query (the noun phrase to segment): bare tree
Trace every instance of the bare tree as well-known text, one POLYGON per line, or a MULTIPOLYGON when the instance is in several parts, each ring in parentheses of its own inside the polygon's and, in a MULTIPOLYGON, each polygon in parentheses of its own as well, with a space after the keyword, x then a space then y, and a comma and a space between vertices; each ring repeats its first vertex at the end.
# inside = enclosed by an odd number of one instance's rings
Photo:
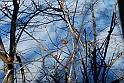
MULTIPOLYGON (((114 32, 115 28, 116 27, 120 26, 120 22, 118 18, 118 14, 116 6, 117 6, 117 2, 112 3, 113 7, 106 6, 107 4, 103 1, 105 7, 103 11, 99 5, 103 0, 83 0, 85 1, 77 0, 73 0, 69 1, 61 0, 53 1, 55 0, 42 0, 44 1, 36 0, 32 0, 28 2, 20 0, 4 1, 1 2, 0 9, 1 13, 0 20, 1 24, 6 25, 6 29, 1 26, 1 33, 0 44, 1 48, 0 57, 4 64, 4 71, 5 77, 4 75, 3 83, 14 83, 19 82, 26 83, 31 81, 40 83, 49 82, 57 82, 55 83, 63 82, 67 83, 68 82, 73 82, 94 83, 98 83, 102 82, 102 83, 118 81, 120 82, 124 80, 123 75, 113 73, 110 71, 114 71, 113 65, 124 55, 124 50, 122 50, 124 47, 121 40, 118 40, 114 37, 118 36, 119 37, 122 35, 114 32), (35 62, 39 62, 41 65, 39 71, 35 70, 35 75, 31 68, 32 63, 34 67, 35 62), (8 49, 5 45, 3 41, 5 36, 7 41, 9 39, 9 52, 8 49), (32 46, 29 48, 25 48, 24 42, 26 41, 28 45, 32 41, 36 43, 31 43, 32 46), (109 33, 104 33, 102 37, 100 37, 102 32, 104 32, 107 28, 109 33), (20 45, 23 42, 23 50, 19 51, 20 45), (115 75, 115 78, 108 79, 111 75, 115 75), (27 58, 25 57, 26 55, 30 56, 31 60, 27 58), (114 41, 114 45, 112 47, 110 43, 114 41), (104 23, 100 22, 104 19, 104 23), (111 47, 111 52, 113 53, 109 53, 111 47), (16 68, 16 65, 20 66, 16 68), (45 37, 42 36, 45 34, 45 37)), ((36 66, 39 67, 38 63, 36 66)))

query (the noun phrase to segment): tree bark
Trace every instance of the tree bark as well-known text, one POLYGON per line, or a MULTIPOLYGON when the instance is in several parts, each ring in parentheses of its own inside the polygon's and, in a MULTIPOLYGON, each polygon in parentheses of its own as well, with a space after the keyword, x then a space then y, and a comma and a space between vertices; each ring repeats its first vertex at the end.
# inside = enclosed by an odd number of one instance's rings
POLYGON ((123 10, 124 4, 124 0, 118 0, 118 4, 120 17, 121 21, 122 30, 123 40, 124 38, 124 8, 123 10))
POLYGON ((13 58, 12 59, 11 64, 8 64, 8 70, 12 70, 11 71, 8 75, 7 80, 8 78, 7 83, 14 83, 14 65, 12 64, 14 60, 14 56, 16 55, 16 44, 15 43, 16 39, 15 41, 16 29, 16 21, 19 8, 19 3, 18 5, 17 0, 13 0, 13 4, 14 8, 11 22, 10 36, 10 51, 9 56, 13 58))

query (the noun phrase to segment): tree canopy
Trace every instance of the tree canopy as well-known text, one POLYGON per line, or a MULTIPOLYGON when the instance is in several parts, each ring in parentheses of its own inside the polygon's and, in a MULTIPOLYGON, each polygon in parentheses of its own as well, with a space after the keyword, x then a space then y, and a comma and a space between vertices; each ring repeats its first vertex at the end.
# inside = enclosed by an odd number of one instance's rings
POLYGON ((123 40, 123 21, 122 23, 123 17, 120 21, 120 18, 122 14, 118 12, 120 11, 121 13, 122 7, 118 10, 119 5, 118 1, 98 0, 55 0, 2 0, 0 3, 0 59, 3 64, 0 68, 1 68, 0 75, 0 82, 7 83, 18 83, 20 82, 25 83, 32 82, 36 83, 53 82, 57 83, 61 82, 70 83, 76 82, 76 83, 80 82, 85 83, 104 83, 123 82, 124 77, 123 70, 124 41, 123 40))

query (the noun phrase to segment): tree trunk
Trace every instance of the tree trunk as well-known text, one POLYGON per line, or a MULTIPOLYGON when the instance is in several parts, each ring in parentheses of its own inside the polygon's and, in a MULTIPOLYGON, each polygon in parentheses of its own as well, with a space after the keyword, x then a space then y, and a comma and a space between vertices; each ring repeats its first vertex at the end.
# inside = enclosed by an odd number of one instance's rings
MULTIPOLYGON (((19 8, 19 3, 18 5, 17 0, 13 0, 14 9, 13 12, 11 23, 10 36, 10 51, 9 56, 12 57, 12 61, 9 63, 13 63, 14 59, 14 57, 16 54, 16 44, 15 43, 16 39, 15 41, 16 31, 16 21, 19 8)), ((11 70, 8 75, 7 80, 7 82, 5 83, 14 83, 14 65, 12 64, 8 64, 8 70, 11 70)))

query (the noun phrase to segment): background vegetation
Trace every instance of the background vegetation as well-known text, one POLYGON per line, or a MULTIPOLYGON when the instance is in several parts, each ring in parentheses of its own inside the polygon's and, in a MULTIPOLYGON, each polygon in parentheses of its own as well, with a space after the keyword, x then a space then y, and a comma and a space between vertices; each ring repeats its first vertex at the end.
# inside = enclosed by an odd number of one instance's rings
POLYGON ((63 0, 11 0, 2 0, 0 3, 0 34, 1 32, 0 45, 1 49, 0 54, 0 58, 3 65, 1 65, 1 72, 0 79, 1 77, 1 82, 6 83, 21 83, 19 82, 25 83, 32 82, 36 83, 53 82, 59 83, 60 82, 65 82, 65 83, 69 82, 74 83, 72 82, 95 83, 109 83, 107 82, 116 83, 123 82, 124 77, 123 68, 123 64, 124 46, 122 38, 122 34, 120 29, 121 25, 118 12, 118 6, 117 1, 97 0, 67 0, 69 1, 63 0))

